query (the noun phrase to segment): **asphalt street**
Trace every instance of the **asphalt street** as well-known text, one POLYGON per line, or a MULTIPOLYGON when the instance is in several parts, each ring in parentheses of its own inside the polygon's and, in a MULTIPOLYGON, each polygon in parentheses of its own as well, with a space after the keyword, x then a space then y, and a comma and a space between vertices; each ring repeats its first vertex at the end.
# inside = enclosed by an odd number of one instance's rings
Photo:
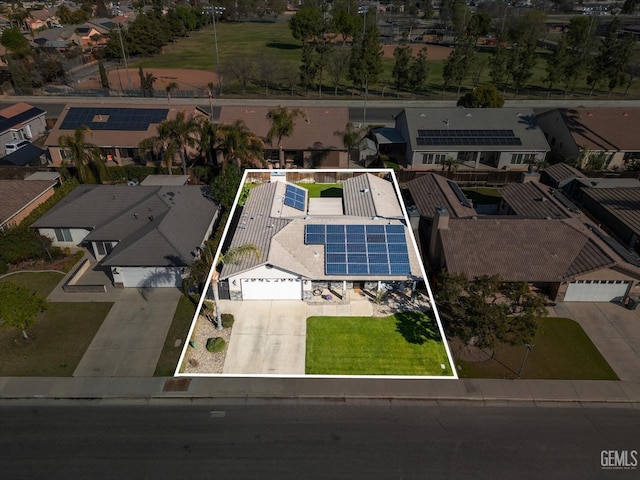
POLYGON ((557 478, 562 479, 637 478, 639 467, 634 465, 632 451, 640 448, 640 411, 632 409, 510 407, 394 405, 365 402, 359 405, 285 403, 249 406, 176 404, 172 406, 97 406, 79 403, 56 406, 4 407, 0 409, 0 471, 5 479, 114 479, 118 478, 297 479, 438 479, 442 478, 501 479, 557 478), (603 460, 603 451, 628 452, 626 469, 608 469, 612 462, 603 460))

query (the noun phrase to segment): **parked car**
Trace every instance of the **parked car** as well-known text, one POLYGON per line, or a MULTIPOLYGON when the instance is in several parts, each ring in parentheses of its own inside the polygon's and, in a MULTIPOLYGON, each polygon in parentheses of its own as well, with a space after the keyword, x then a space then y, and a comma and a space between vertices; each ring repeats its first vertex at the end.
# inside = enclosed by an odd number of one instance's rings
POLYGON ((8 155, 27 145, 31 143, 29 140, 23 139, 21 140, 13 140, 9 142, 5 145, 5 154, 8 155))

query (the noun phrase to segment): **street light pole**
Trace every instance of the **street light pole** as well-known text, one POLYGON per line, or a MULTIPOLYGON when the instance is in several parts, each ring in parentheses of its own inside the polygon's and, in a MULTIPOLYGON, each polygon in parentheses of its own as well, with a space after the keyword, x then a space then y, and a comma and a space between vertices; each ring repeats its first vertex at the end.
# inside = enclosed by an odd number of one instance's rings
POLYGON ((529 353, 534 346, 533 344, 525 343, 526 350, 518 373, 518 378, 520 379, 527 357, 529 353))
POLYGON ((218 84, 218 90, 220 96, 221 94, 221 88, 220 67, 219 54, 217 36, 217 31, 215 15, 216 6, 212 6, 212 18, 214 34, 214 38, 216 58, 216 72, 218 84))
POLYGON ((117 23, 119 37, 122 51, 125 69, 126 74, 128 82, 128 87, 130 91, 131 89, 131 82, 129 74, 126 56, 126 52, 125 51, 119 23, 117 23))

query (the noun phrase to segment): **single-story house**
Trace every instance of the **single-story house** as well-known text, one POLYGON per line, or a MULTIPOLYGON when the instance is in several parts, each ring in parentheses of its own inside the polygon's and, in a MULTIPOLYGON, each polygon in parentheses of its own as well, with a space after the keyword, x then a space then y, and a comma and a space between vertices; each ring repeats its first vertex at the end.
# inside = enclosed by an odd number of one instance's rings
POLYGON ((174 119, 177 113, 181 111, 187 115, 199 115, 194 107, 159 107, 138 105, 134 107, 124 105, 115 105, 87 104, 80 106, 70 104, 65 107, 44 144, 49 150, 53 164, 59 166, 63 161, 71 161, 71 155, 69 150, 59 148, 59 138, 64 135, 73 136, 76 128, 85 125, 92 131, 85 135, 85 141, 98 146, 108 165, 119 165, 130 164, 144 161, 139 150, 139 143, 143 140, 157 135, 157 125, 165 120, 174 119))
MULTIPOLYGON (((470 170, 487 169, 513 170, 526 171, 531 164, 544 161, 549 148, 532 109, 528 108, 479 108, 475 109, 412 107, 403 109, 395 118, 395 129, 404 140, 403 153, 407 168, 423 170, 440 170, 449 162, 455 163, 457 168, 470 170)), ((393 145, 386 145, 390 152, 394 149, 393 145)), ((387 133, 384 138, 390 138, 387 133)))
POLYGON ((81 185, 30 226, 52 239, 54 246, 75 248, 83 246, 89 249, 102 266, 109 268, 115 287, 181 287, 184 274, 196 256, 197 250, 210 236, 219 211, 218 207, 208 195, 206 189, 195 186, 171 186, 81 185))
POLYGON ((265 140, 271 125, 267 115, 270 108, 257 106, 245 107, 222 106, 219 118, 219 124, 231 124, 237 120, 242 120, 250 131, 265 141, 265 159, 276 168, 294 167, 313 168, 346 168, 348 164, 348 153, 342 142, 341 137, 334 132, 344 130, 349 122, 348 107, 307 107, 301 108, 305 115, 296 117, 292 135, 282 139, 285 158, 285 165, 279 165, 279 148, 275 137, 271 144, 265 140))
POLYGON ((46 128, 45 111, 41 109, 23 102, 20 102, 0 110, 0 149, 3 154, 6 143, 15 140, 20 140, 24 139, 31 140, 39 137, 46 132, 46 128))
POLYGON ((419 211, 427 214, 421 219, 420 238, 431 272, 443 270, 453 273, 463 273, 470 278, 483 275, 499 275, 504 281, 525 282, 557 301, 606 301, 619 300, 640 294, 640 259, 633 255, 586 218, 574 204, 558 190, 533 182, 513 184, 500 189, 502 200, 497 215, 472 214, 470 206, 448 192, 449 180, 433 177, 420 177, 407 184, 419 211))
POLYGON ((56 25, 59 25, 59 20, 54 11, 46 9, 40 9, 36 10, 29 10, 29 16, 25 19, 25 23, 29 29, 33 31, 45 28, 52 28, 56 25))
POLYGON ((22 180, 0 180, 0 230, 10 226, 17 225, 28 216, 31 212, 54 194, 54 188, 59 182, 59 175, 56 174, 48 179, 38 179, 38 177, 32 176, 22 180))
MULTIPOLYGON (((414 290, 417 282, 424 280, 424 271, 413 235, 402 206, 400 194, 390 170, 354 171, 340 171, 343 176, 341 197, 310 198, 304 183, 293 183, 289 179, 299 177, 301 171, 273 170, 265 177, 261 177, 261 183, 251 189, 243 207, 235 207, 230 229, 222 243, 232 249, 253 243, 259 250, 259 255, 245 255, 235 263, 224 262, 219 274, 217 294, 222 298, 234 300, 284 299, 293 300, 310 300, 323 289, 333 288, 344 296, 348 288, 375 292, 391 285, 414 290)), ((324 172, 303 171, 307 181, 324 176, 324 172)))
POLYGON ((48 152, 32 144, 29 144, 8 155, 0 158, 0 166, 43 166, 48 164, 48 152))
POLYGON ((575 108, 560 108, 538 114, 538 122, 549 142, 553 156, 563 159, 577 159, 581 168, 616 170, 637 166, 640 162, 640 139, 638 135, 638 125, 640 121, 640 108, 626 107, 607 108, 603 107, 579 107, 575 108))

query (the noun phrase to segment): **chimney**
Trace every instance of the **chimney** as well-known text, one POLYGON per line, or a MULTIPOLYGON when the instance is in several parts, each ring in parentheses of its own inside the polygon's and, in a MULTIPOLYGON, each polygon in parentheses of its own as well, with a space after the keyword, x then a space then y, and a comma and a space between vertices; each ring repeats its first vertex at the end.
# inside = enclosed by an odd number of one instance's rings
POLYGON ((448 230, 449 224, 449 214, 446 208, 443 205, 436 207, 436 211, 431 228, 429 243, 429 250, 428 248, 430 262, 435 269, 440 269, 442 266, 441 251, 441 244, 438 233, 441 230, 448 230))

